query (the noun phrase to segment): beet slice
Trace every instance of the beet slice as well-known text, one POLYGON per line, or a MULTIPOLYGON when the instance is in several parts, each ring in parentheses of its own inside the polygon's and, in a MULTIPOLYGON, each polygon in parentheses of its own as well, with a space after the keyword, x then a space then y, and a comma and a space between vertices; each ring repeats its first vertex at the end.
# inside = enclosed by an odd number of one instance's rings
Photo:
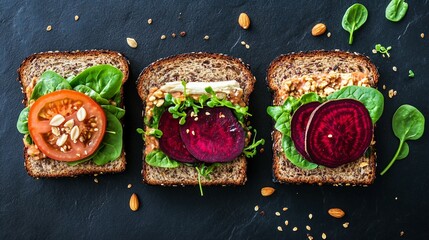
POLYGON ((305 141, 305 147, 311 161, 324 166, 333 168, 356 160, 362 156, 371 143, 373 134, 373 125, 368 111, 362 103, 356 100, 350 99, 343 99, 339 100, 334 100, 326 102, 315 109, 311 115, 307 127, 305 141))
POLYGON ((198 162, 187 149, 184 144, 180 136, 179 128, 180 126, 178 119, 174 119, 171 113, 166 110, 162 115, 160 119, 158 128, 164 133, 159 140, 159 146, 162 151, 168 156, 173 159, 182 162, 189 163, 198 162))
POLYGON ((293 114, 291 122, 291 138, 297 150, 305 159, 309 160, 310 157, 305 150, 305 138, 306 128, 311 115, 314 109, 316 109, 322 103, 316 102, 310 102, 299 107, 293 114))
POLYGON ((199 110, 197 117, 192 114, 192 110, 188 111, 188 115, 186 119, 186 123, 180 127, 180 135, 187 149, 194 157, 203 162, 213 163, 218 162, 228 162, 233 160, 239 156, 242 152, 245 144, 245 134, 244 130, 230 109, 225 107, 217 107, 213 108, 205 107, 199 110))

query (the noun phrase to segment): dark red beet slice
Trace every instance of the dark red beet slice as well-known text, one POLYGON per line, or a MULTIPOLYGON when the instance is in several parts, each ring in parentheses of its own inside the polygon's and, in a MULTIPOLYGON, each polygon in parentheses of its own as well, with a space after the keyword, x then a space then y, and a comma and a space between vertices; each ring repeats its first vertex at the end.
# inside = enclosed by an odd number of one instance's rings
POLYGON ((293 114, 291 122, 291 138, 294 143, 295 147, 300 154, 306 159, 311 159, 305 150, 305 138, 306 128, 311 115, 314 109, 315 109, 322 103, 316 102, 310 102, 299 107, 293 114))
POLYGON ((180 136, 179 127, 179 120, 173 118, 172 114, 167 111, 165 111, 162 115, 159 122, 159 128, 163 133, 162 137, 159 140, 159 146, 162 151, 168 156, 173 159, 181 162, 192 163, 197 161, 190 153, 185 146, 180 136))
POLYGON ((245 135, 244 130, 230 109, 225 107, 217 107, 213 108, 205 107, 199 111, 198 116, 191 116, 191 111, 189 111, 184 125, 180 126, 180 135, 187 149, 194 157, 203 162, 213 163, 216 162, 228 162, 233 160, 239 156, 243 150, 245 142, 245 135))
POLYGON ((306 134, 305 147, 311 161, 324 166, 333 168, 356 160, 361 157, 369 146, 373 135, 373 125, 368 111, 362 103, 356 100, 350 99, 343 99, 339 100, 334 100, 326 102, 315 109, 311 115, 307 127, 306 134))

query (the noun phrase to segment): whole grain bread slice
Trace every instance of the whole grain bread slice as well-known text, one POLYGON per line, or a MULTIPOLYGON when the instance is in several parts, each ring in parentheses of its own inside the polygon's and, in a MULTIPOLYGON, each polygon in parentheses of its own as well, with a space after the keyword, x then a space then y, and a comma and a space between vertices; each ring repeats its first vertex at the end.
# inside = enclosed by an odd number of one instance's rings
MULTIPOLYGON (((215 82, 229 80, 236 80, 240 85, 243 90, 243 100, 247 105, 249 97, 253 90, 256 79, 250 71, 248 66, 239 59, 221 54, 205 53, 187 53, 173 56, 161 59, 151 64, 142 71, 137 81, 137 90, 143 102, 143 110, 145 107, 150 88, 158 88, 168 82, 179 81, 184 80, 188 82, 215 82)), ((145 157, 143 152, 143 170, 142 168, 143 181, 152 185, 198 185, 197 171, 195 167, 183 165, 177 168, 171 169, 150 166, 144 162, 145 157)), ((242 155, 232 162, 220 164, 210 176, 210 180, 201 177, 202 185, 243 185, 247 179, 246 173, 247 165, 246 157, 242 155)))
MULTIPOLYGON (((311 82, 318 78, 311 76, 318 76, 330 73, 334 75, 337 73, 343 74, 354 73, 361 73, 367 76, 363 85, 367 86, 376 87, 379 75, 376 67, 370 61, 367 57, 354 53, 344 52, 337 50, 333 51, 317 51, 294 53, 279 56, 270 65, 267 71, 267 79, 268 85, 273 94, 273 105, 282 105, 288 96, 293 96, 298 97, 303 94, 311 91, 318 92, 322 95, 331 92, 318 88, 318 84, 314 89, 303 88, 306 84, 312 86, 311 82)), ((273 171, 275 180, 282 183, 300 183, 319 184, 348 185, 367 185, 373 183, 375 176, 376 161, 375 140, 371 144, 369 154, 351 163, 334 168, 319 167, 313 170, 305 170, 297 167, 288 160, 283 152, 281 141, 282 137, 280 132, 274 130, 272 134, 273 144, 273 171)), ((351 84, 339 84, 334 82, 336 78, 327 79, 327 85, 322 84, 326 90, 338 90, 343 87, 351 84)), ((361 85, 361 82, 355 82, 351 85, 361 85)))
MULTIPOLYGON (((121 70, 124 76, 121 83, 127 81, 129 74, 129 64, 127 59, 121 54, 117 52, 105 50, 89 50, 87 51, 59 52, 46 52, 34 54, 25 59, 18 70, 19 77, 18 79, 22 86, 22 91, 24 94, 23 104, 27 106, 28 95, 30 96, 37 81, 44 71, 50 70, 54 71, 65 78, 76 75, 89 67, 102 64, 109 64, 114 66, 121 70)), ((69 166, 66 162, 57 161, 48 158, 38 159, 27 154, 27 147, 24 147, 25 168, 30 176, 35 177, 70 177, 85 174, 96 174, 121 172, 125 170, 126 161, 125 156, 125 152, 116 160, 101 166, 96 165, 90 161, 73 166, 69 166)), ((121 87, 121 94, 123 94, 123 90, 121 87)))

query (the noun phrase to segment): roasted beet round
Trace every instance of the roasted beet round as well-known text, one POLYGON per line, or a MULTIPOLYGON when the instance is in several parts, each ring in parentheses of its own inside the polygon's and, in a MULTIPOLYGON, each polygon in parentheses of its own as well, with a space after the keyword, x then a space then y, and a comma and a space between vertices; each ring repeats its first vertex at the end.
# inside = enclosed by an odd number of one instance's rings
POLYGON ((180 135, 187 149, 194 157, 203 162, 213 163, 216 162, 228 162, 233 160, 239 156, 243 150, 245 142, 245 135, 244 130, 230 109, 225 107, 217 107, 213 108, 205 107, 199 110, 198 116, 194 116, 191 109, 188 113, 185 124, 180 126, 180 135))
POLYGON ((297 150, 305 159, 309 160, 309 156, 305 150, 305 136, 307 124, 314 109, 315 109, 322 103, 316 102, 310 102, 299 107, 293 114, 291 122, 291 138, 297 150))
POLYGON ((163 133, 162 137, 159 140, 159 146, 162 151, 168 156, 173 159, 181 162, 192 163, 197 161, 190 153, 185 146, 180 136, 179 127, 179 120, 173 118, 172 114, 167 111, 165 111, 162 115, 159 122, 159 128, 163 133))
POLYGON ((305 147, 311 161, 324 166, 333 168, 356 160, 361 157, 369 146, 371 142, 373 134, 373 125, 368 111, 362 103, 356 100, 350 99, 342 99, 329 101, 324 103, 315 109, 311 115, 307 127, 306 134, 305 147))

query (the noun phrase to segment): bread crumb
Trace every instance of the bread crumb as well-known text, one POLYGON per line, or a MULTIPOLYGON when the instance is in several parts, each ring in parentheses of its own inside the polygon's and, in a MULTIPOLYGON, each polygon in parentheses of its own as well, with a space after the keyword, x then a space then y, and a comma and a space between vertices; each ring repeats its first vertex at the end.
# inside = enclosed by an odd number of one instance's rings
POLYGON ((246 42, 245 41, 241 41, 241 45, 245 46, 246 44, 246 42))
POLYGON ((348 228, 349 224, 349 222, 346 222, 341 225, 345 228, 348 228))
POLYGON ((392 70, 396 72, 397 71, 397 67, 395 65, 394 67, 393 65, 392 70))
POLYGON ((147 22, 150 26, 153 22, 153 21, 151 18, 147 20, 147 22))
POLYGON ((313 217, 314 216, 310 213, 308 216, 309 219, 311 220, 313 217))
POLYGON ((262 146, 259 151, 261 153, 263 153, 265 150, 262 146))
POLYGON ((288 208, 287 207, 283 207, 283 209, 282 209, 284 212, 288 210, 288 208))
POLYGON ((162 40, 166 39, 166 35, 161 35, 160 39, 162 40))
POLYGON ((256 213, 259 209, 259 206, 257 204, 254 208, 254 210, 256 213))
POLYGON ((97 183, 99 182, 97 178, 94 178, 94 182, 97 183))
POLYGON ((328 32, 327 35, 328 38, 332 37, 331 36, 331 32, 328 32))
POLYGON ((205 40, 209 40, 209 36, 207 35, 205 35, 203 39, 205 40))
POLYGON ((321 234, 322 239, 326 239, 327 237, 328 236, 324 233, 322 233, 322 236, 321 234))
POLYGON ((425 34, 423 33, 421 33, 420 36, 422 39, 424 38, 425 34))
POLYGON ((277 229, 279 232, 282 232, 283 230, 281 226, 278 226, 277 229))
POLYGON ((284 220, 286 221, 284 222, 287 227, 289 223, 289 221, 288 220, 284 220))
POLYGON ((245 44, 245 48, 248 49, 250 49, 250 45, 249 44, 245 44))
POLYGON ((48 30, 48 32, 52 30, 52 26, 50 25, 48 25, 46 29, 47 32, 48 30))
POLYGON ((128 184, 127 187, 129 190, 132 186, 132 184, 128 184))
POLYGON ((280 212, 275 212, 276 217, 277 216, 280 216, 280 212))
POLYGON ((291 229, 295 232, 299 230, 298 229, 297 227, 293 227, 293 229, 291 229))
POLYGON ((79 20, 79 16, 77 15, 75 15, 74 18, 75 21, 78 21, 79 20))
POLYGON ((306 225, 306 230, 310 231, 311 229, 312 228, 308 225, 306 225))

